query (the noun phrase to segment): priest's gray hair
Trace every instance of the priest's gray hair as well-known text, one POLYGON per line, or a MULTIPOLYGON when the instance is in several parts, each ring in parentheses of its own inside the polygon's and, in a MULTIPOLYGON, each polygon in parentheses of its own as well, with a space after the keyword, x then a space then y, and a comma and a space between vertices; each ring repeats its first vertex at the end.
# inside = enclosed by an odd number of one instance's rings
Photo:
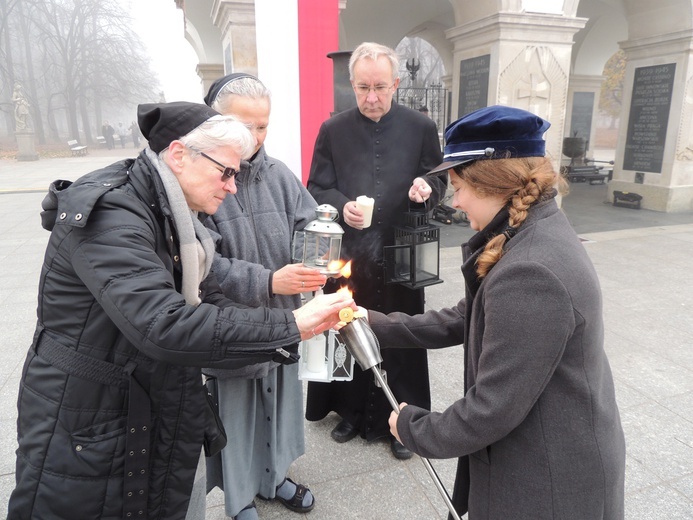
POLYGON ((399 60, 398 56, 394 50, 384 45, 372 42, 363 42, 352 53, 349 62, 349 70, 350 80, 354 81, 354 67, 357 62, 362 59, 367 58, 377 61, 380 56, 384 56, 390 61, 392 72, 392 81, 396 80, 399 76, 399 60))

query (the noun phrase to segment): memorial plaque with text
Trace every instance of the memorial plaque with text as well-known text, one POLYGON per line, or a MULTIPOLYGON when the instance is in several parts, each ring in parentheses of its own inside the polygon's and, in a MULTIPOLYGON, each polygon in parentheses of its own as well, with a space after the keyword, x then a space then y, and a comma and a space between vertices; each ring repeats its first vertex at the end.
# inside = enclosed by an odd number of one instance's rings
POLYGON ((676 63, 636 68, 635 70, 623 166, 624 170, 635 170, 647 172, 661 173, 666 135, 672 95, 676 63))
POLYGON ((490 55, 484 55, 478 57, 462 60, 460 64, 459 99, 458 108, 458 117, 462 116, 476 110, 487 106, 490 63, 490 55))
POLYGON ((577 137, 585 139, 588 148, 590 143, 593 108, 594 106, 594 92, 575 92, 573 96, 573 103, 571 115, 571 120, 570 137, 577 137))

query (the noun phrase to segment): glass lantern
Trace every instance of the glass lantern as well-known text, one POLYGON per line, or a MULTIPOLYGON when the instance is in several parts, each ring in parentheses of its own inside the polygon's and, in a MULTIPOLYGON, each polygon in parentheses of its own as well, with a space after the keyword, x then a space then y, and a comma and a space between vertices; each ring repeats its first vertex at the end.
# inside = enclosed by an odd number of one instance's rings
POLYGON ((338 274, 342 264, 340 257, 342 236, 345 232, 336 221, 339 215, 337 210, 332 205, 324 204, 315 208, 316 219, 308 223, 304 229, 294 233, 293 248, 294 261, 301 262, 306 266, 317 269, 326 276, 332 276, 338 274))
POLYGON ((409 211, 404 214, 404 226, 394 226, 395 245, 384 247, 385 277, 385 284, 392 284, 397 283, 412 289, 417 289, 443 282, 439 277, 439 227, 429 224, 427 212, 423 211, 409 211))
POLYGON ((301 342, 299 348, 301 356, 299 363, 299 379, 303 380, 319 382, 344 381, 352 381, 355 359, 340 338, 337 331, 331 329, 310 339, 301 342))

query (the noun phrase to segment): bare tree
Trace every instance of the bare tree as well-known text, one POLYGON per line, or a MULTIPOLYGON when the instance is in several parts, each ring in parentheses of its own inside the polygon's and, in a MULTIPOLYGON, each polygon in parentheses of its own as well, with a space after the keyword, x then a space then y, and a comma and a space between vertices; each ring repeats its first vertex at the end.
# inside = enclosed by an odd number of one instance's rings
POLYGON ((19 18, 20 34, 23 41, 26 76, 27 79, 26 84, 29 96, 32 116, 33 128, 37 135, 38 140, 41 145, 46 143, 45 135, 42 115, 41 106, 38 102, 38 91, 35 77, 33 59, 34 54, 32 48, 31 28, 32 22, 31 10, 33 6, 25 6, 23 0, 17 0, 17 13, 19 18), (30 11, 26 11, 27 7, 30 11))
POLYGON ((11 94, 14 88, 15 79, 12 36, 10 24, 10 20, 14 13, 17 1, 15 0, 0 0, 0 40, 3 44, 0 48, 0 92, 3 93, 1 106, 5 114, 6 125, 8 132, 14 131, 13 103, 11 101, 11 94))
POLYGON ((132 29, 132 20, 119 2, 104 2, 100 0, 0 0, 0 39, 3 43, 0 55, 0 68, 3 80, 0 84, 0 91, 7 100, 15 81, 20 79, 34 108, 33 116, 43 137, 43 121, 47 121, 51 136, 56 138, 63 124, 67 124, 67 137, 80 140, 82 134, 87 142, 91 142, 94 129, 100 127, 103 109, 122 112, 133 109, 136 104, 156 99, 159 86, 155 75, 152 71, 141 39, 132 29))

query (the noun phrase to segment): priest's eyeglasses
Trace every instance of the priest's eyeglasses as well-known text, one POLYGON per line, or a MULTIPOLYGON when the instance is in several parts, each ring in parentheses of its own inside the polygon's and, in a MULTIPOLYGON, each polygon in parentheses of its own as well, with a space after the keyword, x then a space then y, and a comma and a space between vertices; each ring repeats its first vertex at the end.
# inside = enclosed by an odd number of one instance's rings
POLYGON ((360 95, 366 95, 372 90, 378 95, 383 95, 387 93, 395 84, 389 85, 383 85, 383 84, 372 86, 365 85, 361 84, 358 84, 354 86, 355 91, 360 95))

